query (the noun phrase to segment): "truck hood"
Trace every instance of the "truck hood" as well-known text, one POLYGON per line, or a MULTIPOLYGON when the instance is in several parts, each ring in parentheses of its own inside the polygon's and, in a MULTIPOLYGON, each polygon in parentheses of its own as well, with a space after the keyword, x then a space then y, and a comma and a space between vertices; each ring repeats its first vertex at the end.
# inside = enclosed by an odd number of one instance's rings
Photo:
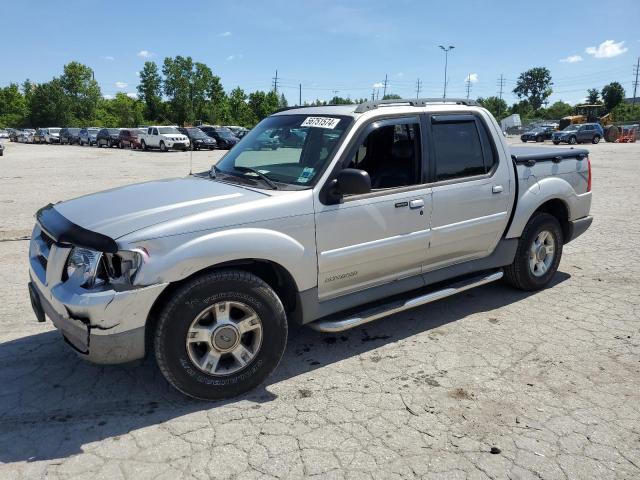
POLYGON ((237 186, 226 184, 203 178, 191 176, 183 178, 151 181, 103 191, 56 204, 54 208, 72 223, 115 239, 144 228, 171 220, 232 205, 236 205, 265 198, 265 194, 237 186))

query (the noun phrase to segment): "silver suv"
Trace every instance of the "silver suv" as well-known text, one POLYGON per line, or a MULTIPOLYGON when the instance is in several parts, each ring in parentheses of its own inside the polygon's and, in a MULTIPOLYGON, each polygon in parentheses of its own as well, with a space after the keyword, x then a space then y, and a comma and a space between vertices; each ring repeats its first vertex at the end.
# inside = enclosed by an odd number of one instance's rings
POLYGON ((376 102, 354 105, 289 109, 267 118, 254 128, 211 170, 177 179, 150 182, 109 190, 39 209, 30 246, 30 296, 38 320, 49 317, 79 355, 97 363, 119 363, 138 359, 152 351, 165 378, 180 391, 197 398, 212 399, 238 395, 260 384, 276 367, 286 346, 288 321, 326 332, 340 331, 501 278, 523 291, 546 287, 559 266, 563 245, 582 234, 590 225, 591 171, 587 150, 552 148, 509 148, 493 116, 470 101, 418 99, 376 102))

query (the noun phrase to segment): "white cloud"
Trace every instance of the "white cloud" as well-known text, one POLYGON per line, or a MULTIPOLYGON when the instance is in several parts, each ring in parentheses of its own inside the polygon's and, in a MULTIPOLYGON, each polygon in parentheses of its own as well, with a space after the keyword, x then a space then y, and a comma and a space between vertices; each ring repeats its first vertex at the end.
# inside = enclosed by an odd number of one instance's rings
POLYGON ((595 58, 610 58, 618 56, 626 52, 629 48, 624 47, 624 41, 618 42, 617 43, 613 40, 606 40, 596 47, 589 47, 585 49, 586 53, 593 56, 595 58))
POLYGON ((234 55, 230 55, 225 59, 229 61, 234 60, 235 56, 234 55))
POLYGON ((137 99, 137 94, 134 92, 129 92, 126 94, 129 98, 136 99, 137 99))
POLYGON ((128 84, 124 82, 120 81, 116 82, 115 81, 115 86, 120 89, 122 89, 126 88, 128 84))
POLYGON ((102 96, 104 97, 102 98, 109 100, 114 98, 114 96, 112 95, 106 94, 102 96))
POLYGON ((397 75, 399 77, 403 77, 404 75, 404 73, 402 72, 398 72, 397 75))
POLYGON ((142 50, 138 52, 137 56, 138 56, 142 58, 148 58, 153 56, 154 54, 151 52, 147 50, 142 50))
POLYGON ((104 60, 110 61, 114 61, 116 59, 112 56, 103 56, 104 60))
POLYGON ((242 59, 243 57, 243 55, 241 54, 233 54, 226 57, 227 62, 228 61, 230 61, 238 59, 242 59))
POLYGON ((220 37, 228 37, 232 35, 233 34, 229 31, 224 31, 226 32, 223 32, 217 35, 220 37))
POLYGON ((473 84, 477 83, 479 80, 478 74, 476 73, 472 73, 465 77, 465 82, 469 82, 473 84))
POLYGON ((138 71, 134 72, 134 73, 138 78, 140 76, 140 72, 138 71))
POLYGON ((559 62, 566 63, 574 63, 583 61, 583 60, 582 56, 578 55, 571 55, 567 57, 559 60, 561 61, 559 62))
POLYGON ((382 82, 376 82, 378 83, 374 83, 372 87, 375 88, 382 88, 384 87, 384 83, 382 82))

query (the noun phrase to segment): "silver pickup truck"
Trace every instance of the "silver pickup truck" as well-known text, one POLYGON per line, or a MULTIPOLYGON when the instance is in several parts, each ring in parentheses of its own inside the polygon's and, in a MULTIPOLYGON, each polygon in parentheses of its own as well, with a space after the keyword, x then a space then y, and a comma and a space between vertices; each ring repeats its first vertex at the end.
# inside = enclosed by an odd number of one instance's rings
POLYGON ((471 101, 419 99, 374 102, 357 105, 296 108, 282 111, 263 120, 209 171, 176 179, 153 181, 100 192, 39 209, 30 244, 30 297, 38 320, 49 317, 68 343, 81 356, 96 363, 120 363, 140 359, 152 351, 165 378, 181 392, 204 400, 236 396, 260 384, 276 367, 286 346, 288 321, 324 332, 341 331, 502 278, 518 289, 533 290, 545 287, 557 271, 564 245, 584 232, 591 223, 591 167, 586 149, 509 147, 494 117, 471 101))

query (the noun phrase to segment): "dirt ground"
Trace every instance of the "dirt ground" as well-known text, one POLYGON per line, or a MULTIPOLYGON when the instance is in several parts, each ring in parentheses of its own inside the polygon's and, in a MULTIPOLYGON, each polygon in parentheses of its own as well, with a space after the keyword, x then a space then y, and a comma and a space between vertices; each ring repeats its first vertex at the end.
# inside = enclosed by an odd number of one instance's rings
MULTIPOLYGON (((586 234, 566 246, 558 274, 550 288, 536 293, 518 292, 498 282, 337 335, 322 334, 306 329, 293 330, 284 358, 273 376, 261 388, 233 401, 206 403, 188 400, 169 388, 151 358, 137 365, 95 367, 80 360, 67 347, 50 323, 37 324, 27 297, 27 248, 35 211, 45 204, 137 181, 183 175, 189 171, 189 154, 110 150, 72 146, 21 145, 7 142, 5 156, 0 158, 0 478, 92 478, 125 479, 164 478, 299 478, 303 477, 359 479, 429 478, 446 479, 640 479, 640 174, 640 144, 589 144, 593 169, 593 225, 586 234)), ((204 170, 222 155, 219 151, 193 153, 194 172, 204 170)))

